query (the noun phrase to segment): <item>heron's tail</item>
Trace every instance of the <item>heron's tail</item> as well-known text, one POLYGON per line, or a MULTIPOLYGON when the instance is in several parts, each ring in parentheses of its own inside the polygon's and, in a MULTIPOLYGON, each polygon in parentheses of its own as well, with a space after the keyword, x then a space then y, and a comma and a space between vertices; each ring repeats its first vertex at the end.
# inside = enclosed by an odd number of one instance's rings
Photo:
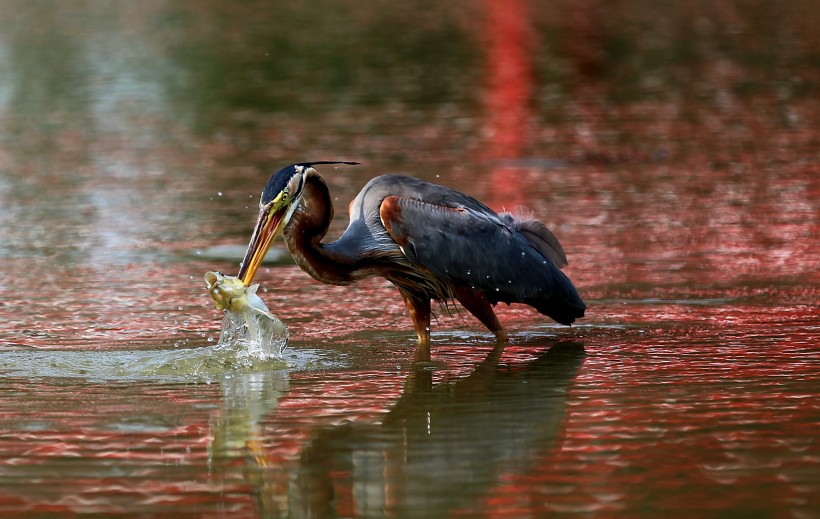
POLYGON ((577 319, 584 317, 586 306, 572 282, 558 268, 553 268, 553 289, 548 296, 524 301, 543 314, 562 324, 570 325, 577 319))

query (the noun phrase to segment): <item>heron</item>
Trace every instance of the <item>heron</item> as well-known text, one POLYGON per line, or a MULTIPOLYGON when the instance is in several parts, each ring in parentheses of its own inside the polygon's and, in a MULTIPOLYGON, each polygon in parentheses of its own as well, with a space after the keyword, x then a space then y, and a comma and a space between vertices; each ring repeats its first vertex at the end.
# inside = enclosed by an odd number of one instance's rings
POLYGON ((453 189, 417 178, 392 174, 377 176, 369 181, 349 205, 349 223, 343 234, 333 242, 323 242, 333 218, 334 210, 328 186, 314 166, 333 164, 359 164, 351 161, 316 161, 288 165, 272 175, 261 193, 259 215, 237 277, 246 285, 250 285, 273 240, 281 233, 292 257, 301 269, 322 283, 343 285, 374 276, 384 277, 398 288, 414 325, 419 347, 430 349, 431 300, 447 305, 456 300, 494 334, 499 343, 506 343, 507 336, 493 309, 499 302, 526 304, 561 324, 569 325, 583 316, 586 307, 573 283, 560 269, 568 264, 565 252, 554 234, 540 221, 503 212, 497 213, 476 199, 453 189))

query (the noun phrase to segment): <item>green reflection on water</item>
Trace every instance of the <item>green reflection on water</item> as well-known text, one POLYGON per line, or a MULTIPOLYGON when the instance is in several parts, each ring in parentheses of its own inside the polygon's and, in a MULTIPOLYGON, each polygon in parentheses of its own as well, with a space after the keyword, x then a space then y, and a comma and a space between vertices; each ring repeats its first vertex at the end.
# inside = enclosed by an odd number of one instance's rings
POLYGON ((261 360, 251 356, 245 351, 228 347, 210 346, 197 348, 172 350, 102 351, 51 351, 47 352, 13 351, 0 353, 0 372, 8 376, 59 378, 69 378, 80 377, 91 380, 134 379, 144 378, 189 381, 206 381, 237 373, 249 373, 288 369, 297 365, 299 357, 292 353, 289 358, 261 360))

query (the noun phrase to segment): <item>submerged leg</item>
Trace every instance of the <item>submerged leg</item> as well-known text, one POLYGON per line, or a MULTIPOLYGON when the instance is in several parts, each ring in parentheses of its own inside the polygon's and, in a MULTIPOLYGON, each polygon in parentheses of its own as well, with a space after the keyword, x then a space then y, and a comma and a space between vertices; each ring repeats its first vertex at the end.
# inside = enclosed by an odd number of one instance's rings
POLYGON ((507 339, 507 335, 497 318, 493 310, 492 306, 484 295, 479 291, 466 286, 455 286, 454 291, 455 297, 461 304, 466 309, 482 323, 486 327, 495 334, 496 338, 499 343, 506 343, 507 339))
POLYGON ((402 290, 402 296, 414 325, 418 338, 417 360, 429 360, 430 354, 430 330, 431 308, 430 299, 424 296, 419 296, 403 292, 402 290))

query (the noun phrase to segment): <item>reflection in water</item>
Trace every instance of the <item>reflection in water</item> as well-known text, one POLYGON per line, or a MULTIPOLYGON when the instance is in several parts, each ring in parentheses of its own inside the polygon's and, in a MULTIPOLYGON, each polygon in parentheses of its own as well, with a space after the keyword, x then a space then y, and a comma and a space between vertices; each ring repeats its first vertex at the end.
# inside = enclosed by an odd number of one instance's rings
MULTIPOLYGON (((485 109, 487 116, 484 133, 488 146, 486 158, 492 161, 508 161, 521 158, 531 134, 532 116, 533 71, 532 56, 534 40, 527 0, 510 0, 502 3, 491 0, 484 0, 483 5, 486 12, 486 89, 485 109)), ((511 194, 503 191, 500 196, 511 194)), ((503 181, 494 184, 504 186, 503 181)))
POLYGON ((288 372, 271 371, 267 372, 224 374, 218 384, 186 384, 112 377, 103 383, 80 379, 0 378, 0 388, 6 396, 0 414, 0 514, 4 517, 40 517, 70 514, 200 517, 218 513, 230 518, 254 516, 255 506, 247 492, 246 474, 236 462, 263 435, 258 426, 259 418, 275 409, 282 394, 288 391, 288 372), (35 405, 19 405, 37 395, 35 405))
POLYGON ((520 181, 526 152, 531 151, 534 118, 532 113, 534 81, 532 59, 534 40, 527 0, 514 0, 503 2, 485 0, 483 4, 486 14, 486 81, 484 138, 487 144, 484 160, 489 161, 492 168, 489 182, 492 187, 490 201, 493 206, 519 209, 529 198, 520 181))
POLYGON ((222 399, 219 411, 212 420, 211 426, 212 440, 209 445, 209 452, 212 460, 234 458, 246 455, 252 455, 259 450, 257 443, 264 437, 260 427, 261 420, 275 409, 281 395, 288 391, 289 375, 285 370, 245 373, 231 373, 220 380, 222 399))
POLYGON ((402 517, 443 517, 453 513, 473 513, 481 509, 480 498, 498 483, 501 474, 526 472, 534 455, 549 449, 564 420, 567 391, 584 357, 583 347, 576 343, 557 343, 532 361, 521 364, 498 364, 504 348, 498 346, 465 378, 433 385, 433 370, 423 362, 415 364, 406 381, 403 393, 378 425, 358 422, 316 428, 299 455, 285 510, 281 499, 269 499, 283 488, 276 470, 267 474, 262 500, 265 505, 280 507, 266 510, 264 515, 274 517, 378 517, 384 515, 402 517))
MULTIPOLYGON (((304 442, 294 468, 264 445, 280 433, 263 425, 291 388, 287 370, 226 371, 193 377, 155 373, 135 375, 135 367, 149 361, 146 353, 92 352, 4 353, 1 385, 10 398, 0 420, 0 480, 19 485, 37 481, 40 485, 11 496, 0 490, 0 509, 37 513, 42 511, 117 513, 127 510, 131 513, 162 513, 190 500, 191 512, 216 506, 228 513, 257 513, 264 517, 380 516, 385 513, 406 517, 433 517, 474 511, 503 474, 526 474, 534 455, 549 450, 564 420, 567 392, 585 355, 578 343, 559 343, 521 363, 498 346, 468 374, 453 381, 434 383, 434 366, 415 363, 404 384, 404 390, 378 424, 366 421, 317 427, 304 442), (41 394, 36 407, 10 410, 32 390, 41 394), (56 485, 56 478, 66 478, 70 485, 56 485), (17 439, 25 436, 25 453, 17 439), (70 396, 63 394, 68 386, 75 388, 70 396), (135 483, 122 487, 120 479, 135 483), (159 470, 165 477, 153 480, 159 470)), ((184 352, 168 352, 170 357, 187 358, 184 352)))

